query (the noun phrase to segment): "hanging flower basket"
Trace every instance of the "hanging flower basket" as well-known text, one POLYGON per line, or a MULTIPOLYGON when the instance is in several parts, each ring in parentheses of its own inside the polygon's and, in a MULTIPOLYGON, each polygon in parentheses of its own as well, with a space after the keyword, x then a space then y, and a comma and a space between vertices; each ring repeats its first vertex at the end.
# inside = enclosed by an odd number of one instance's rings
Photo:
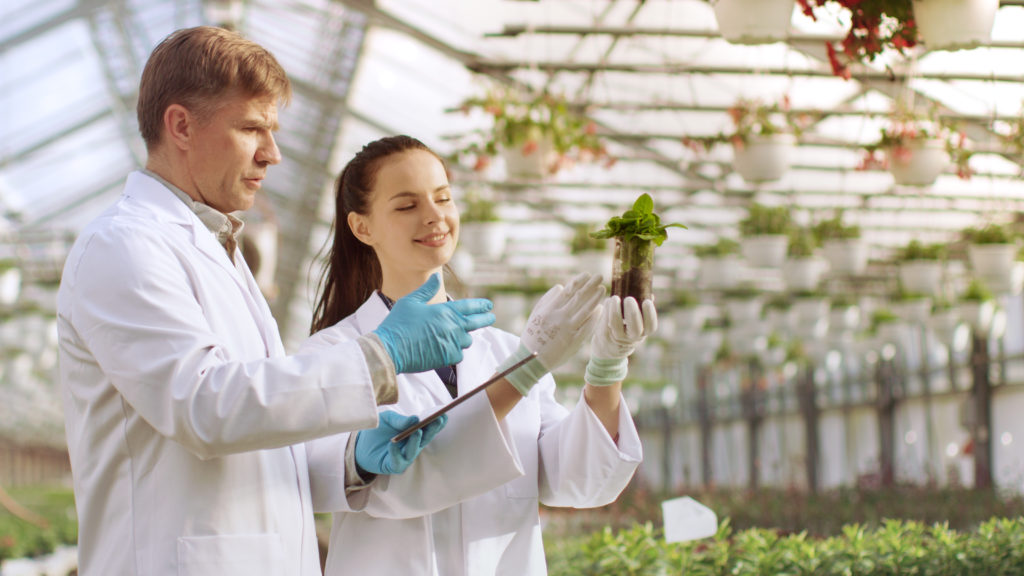
POLYGON ((949 157, 944 142, 938 139, 913 140, 904 146, 889 148, 886 153, 889 170, 893 176, 895 183, 899 185, 923 187, 932 185, 949 163, 949 157))
POLYGON ((796 0, 712 0, 712 5, 720 33, 729 43, 744 44, 762 44, 786 40, 796 0))
POLYGON ((780 133, 769 135, 750 135, 746 142, 732 144, 734 156, 733 165, 736 172, 748 183, 754 183, 776 181, 782 178, 789 168, 791 161, 791 154, 796 142, 795 136, 789 134, 780 133))
POLYGON ((999 0, 913 0, 913 12, 920 39, 928 50, 948 50, 967 49, 990 43, 995 16, 999 6, 999 0))
POLYGON ((535 180, 543 179, 556 171, 558 157, 550 137, 543 137, 532 143, 528 143, 521 146, 500 146, 500 152, 505 164, 507 177, 535 180))

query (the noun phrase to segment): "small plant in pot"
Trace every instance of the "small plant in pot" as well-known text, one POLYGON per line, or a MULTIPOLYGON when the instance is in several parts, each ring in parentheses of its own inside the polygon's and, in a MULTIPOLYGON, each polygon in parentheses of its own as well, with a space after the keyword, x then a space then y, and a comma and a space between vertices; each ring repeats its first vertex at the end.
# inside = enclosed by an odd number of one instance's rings
POLYGON ((506 232, 504 224, 500 219, 494 202, 475 193, 469 193, 460 204, 460 232, 459 245, 465 248, 473 257, 498 258, 503 254, 506 246, 506 232))
POLYGON ((592 234, 595 238, 604 239, 615 238, 611 294, 620 296, 623 300, 628 297, 634 297, 639 304, 650 298, 652 288, 654 255, 655 247, 661 245, 667 238, 667 229, 671 227, 687 228, 679 223, 662 224, 659 215, 654 212, 654 203, 650 195, 645 193, 636 200, 631 208, 621 216, 611 217, 604 228, 592 234))
POLYGON ((785 259, 788 242, 788 236, 793 227, 789 206, 767 206, 752 202, 748 207, 748 216, 739 222, 740 232, 743 238, 741 249, 743 255, 751 265, 761 267, 779 267, 785 259))
POLYGON ((965 290, 961 295, 958 307, 961 318, 970 325, 975 332, 984 333, 988 331, 995 313, 995 304, 994 295, 980 278, 972 278, 965 290))
POLYGON ((963 235, 967 243, 967 256, 973 274, 979 277, 988 285, 996 289, 1007 288, 1012 287, 1017 250, 1016 239, 1008 226, 991 223, 980 228, 970 228, 963 231, 963 235))
POLYGON ((695 254, 700 260, 699 279, 702 286, 711 289, 727 289, 736 286, 742 278, 743 266, 739 259, 740 246, 736 241, 729 238, 721 237, 716 243, 707 245, 698 245, 693 248, 695 254))
POLYGON ((938 295, 941 290, 943 274, 943 262, 947 248, 942 244, 933 244, 927 245, 914 238, 898 252, 899 266, 899 276, 900 284, 905 291, 922 293, 933 296, 938 295))
POLYGON ((824 257, 828 260, 831 273, 841 275, 858 275, 863 273, 867 266, 868 254, 868 247, 861 239, 861 230, 859 226, 843 224, 843 211, 839 211, 831 218, 822 220, 812 226, 812 230, 818 242, 823 248, 824 257))
POLYGON ((801 228, 794 228, 789 237, 787 252, 787 258, 783 265, 783 277, 787 290, 793 291, 808 290, 814 290, 817 286, 824 271, 824 262, 816 256, 817 243, 814 236, 809 229, 801 228))

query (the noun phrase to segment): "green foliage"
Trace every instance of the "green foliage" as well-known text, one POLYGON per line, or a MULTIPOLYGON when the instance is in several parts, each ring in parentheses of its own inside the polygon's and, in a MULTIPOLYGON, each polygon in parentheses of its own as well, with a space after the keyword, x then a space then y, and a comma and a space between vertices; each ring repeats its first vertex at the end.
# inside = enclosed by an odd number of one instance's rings
POLYGON ((672 295, 670 305, 670 309, 686 309, 693 308, 700 304, 700 299, 694 292, 686 290, 676 290, 672 295))
POLYGON ((740 249, 739 243, 731 239, 722 237, 714 244, 693 246, 694 254, 699 258, 714 258, 737 254, 739 253, 740 249))
POLYGON ((578 224, 573 226, 574 233, 570 242, 570 249, 571 253, 576 254, 589 251, 600 251, 605 249, 607 245, 607 240, 597 238, 592 235, 594 227, 587 224, 578 224))
POLYGON ((842 220, 842 212, 838 212, 834 217, 820 221, 812 226, 812 231, 820 245, 829 240, 838 240, 859 238, 861 235, 861 230, 859 226, 855 225, 845 225, 842 220))
POLYGON ((479 109, 492 117, 493 123, 490 129, 476 131, 458 136, 457 150, 454 154, 457 159, 467 156, 477 157, 477 168, 485 168, 487 163, 479 163, 479 157, 493 157, 502 149, 522 148, 524 152, 535 149, 541 140, 549 140, 557 154, 562 157, 572 156, 574 160, 593 161, 608 158, 602 138, 597 135, 596 124, 571 105, 564 96, 548 93, 529 95, 513 88, 493 88, 483 96, 466 99, 458 109, 464 113, 479 109))
POLYGON ((636 200, 631 209, 627 210, 621 217, 612 217, 606 224, 605 228, 592 234, 597 239, 618 238, 627 241, 634 238, 652 242, 659 247, 667 238, 667 228, 672 227, 686 228, 686 226, 676 223, 662 225, 659 216, 653 211, 654 205, 650 194, 644 193, 636 200))
POLYGON ((679 543, 666 543, 662 532, 650 523, 638 524, 617 532, 608 527, 572 544, 549 548, 549 573, 553 576, 656 576, 675 574, 691 576, 750 576, 773 575, 810 576, 947 576, 951 575, 978 576, 1024 574, 1024 518, 990 519, 971 532, 958 532, 942 522, 929 525, 914 521, 887 520, 874 530, 859 524, 846 525, 840 535, 822 539, 809 538, 806 532, 783 534, 774 530, 755 528, 735 532, 726 517, 714 536, 708 539, 679 543))
POLYGON ((805 126, 815 121, 812 114, 793 115, 789 113, 788 98, 784 98, 782 104, 776 103, 768 104, 756 99, 740 98, 727 112, 733 124, 733 130, 728 133, 719 133, 711 136, 701 137, 688 136, 683 138, 683 144, 696 151, 702 150, 709 151, 717 144, 729 143, 735 146, 743 146, 753 137, 768 137, 779 134, 792 134, 799 139, 805 126))
POLYGON ((972 228, 964 230, 963 235, 967 242, 975 244, 1006 244, 1014 242, 1014 236, 1006 226, 995 224, 989 224, 980 228, 972 228))
POLYGON ((796 227, 790 233, 787 251, 787 255, 792 258, 808 258, 813 256, 817 247, 817 243, 815 237, 810 230, 804 228, 796 227))
POLYGON ((870 325, 872 330, 877 329, 878 326, 887 323, 899 322, 899 317, 888 308, 877 308, 872 312, 870 325))
POLYGON ((904 261, 917 260, 940 260, 945 257, 946 249, 945 245, 941 244, 934 244, 926 245, 915 239, 909 242, 899 253, 899 259, 904 261))
POLYGON ((20 504, 45 518, 47 525, 43 527, 37 526, 11 514, 0 507, 0 561, 7 558, 37 557, 51 553, 57 545, 64 544, 74 545, 77 541, 77 523, 75 516, 73 495, 70 489, 43 486, 34 486, 9 490, 11 497, 20 504))
POLYGON ((965 291, 961 296, 962 301, 984 302, 993 300, 994 298, 993 294, 984 283, 984 282, 977 278, 972 278, 965 291))
POLYGON ((751 203, 748 208, 748 214, 739 224, 741 234, 746 237, 761 235, 767 235, 788 234, 792 227, 792 220, 790 209, 786 206, 769 207, 756 203, 751 203))

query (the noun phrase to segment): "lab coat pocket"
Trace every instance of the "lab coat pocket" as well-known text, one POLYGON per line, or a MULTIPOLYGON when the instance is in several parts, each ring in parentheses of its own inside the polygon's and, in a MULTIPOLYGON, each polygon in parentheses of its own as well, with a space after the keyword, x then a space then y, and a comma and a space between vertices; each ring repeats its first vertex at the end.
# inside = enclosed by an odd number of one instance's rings
POLYGON ((530 498, 535 499, 539 498, 538 481, 538 442, 540 430, 540 413, 539 406, 531 397, 523 400, 505 417, 525 474, 505 484, 507 498, 530 498))
POLYGON ((251 576, 260 575, 275 576, 287 573, 281 536, 274 534, 253 534, 251 535, 228 535, 185 537, 178 538, 178 576, 251 576))

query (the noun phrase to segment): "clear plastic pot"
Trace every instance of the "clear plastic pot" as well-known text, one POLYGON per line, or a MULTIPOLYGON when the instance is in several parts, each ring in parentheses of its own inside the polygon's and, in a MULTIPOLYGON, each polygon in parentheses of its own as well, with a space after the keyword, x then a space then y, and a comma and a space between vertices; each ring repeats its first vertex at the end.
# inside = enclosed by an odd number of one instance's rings
POLYGON ((611 291, 611 295, 618 295, 623 300, 631 296, 635 298, 638 304, 642 304, 643 300, 652 298, 653 263, 655 246, 652 241, 635 238, 628 239, 616 238, 614 250, 611 291))

